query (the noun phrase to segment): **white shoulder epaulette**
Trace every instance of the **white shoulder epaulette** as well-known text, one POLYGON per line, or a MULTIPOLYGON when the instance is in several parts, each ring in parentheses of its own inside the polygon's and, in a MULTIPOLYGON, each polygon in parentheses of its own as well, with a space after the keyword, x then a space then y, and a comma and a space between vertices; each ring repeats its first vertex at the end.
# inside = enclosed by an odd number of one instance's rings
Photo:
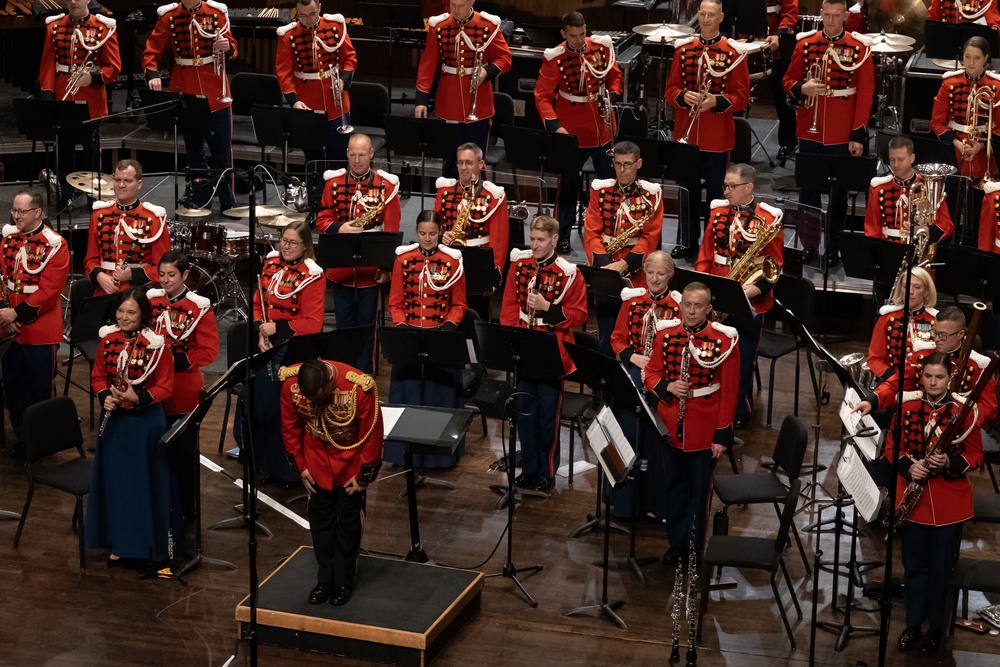
POLYGON ((201 309, 204 310, 211 307, 211 303, 210 299, 204 296, 200 295, 193 291, 189 290, 187 296, 191 301, 201 309))
POLYGON ((457 260, 461 260, 463 256, 460 250, 447 246, 439 245, 439 249, 446 254, 457 260))
POLYGON ((275 250, 273 250, 266 255, 265 259, 271 259, 279 256, 279 251, 275 250))
POLYGON ((853 38, 857 40, 863 44, 870 47, 873 42, 873 38, 861 33, 852 31, 850 34, 853 38))
POLYGON ((917 352, 917 351, 932 350, 936 348, 936 345, 934 341, 926 340, 915 338, 912 343, 912 351, 917 352))
POLYGON ((141 334, 149 343, 149 347, 154 350, 163 347, 165 338, 149 329, 144 329, 141 334))
POLYGON ((783 216, 783 211, 780 209, 765 202, 759 202, 758 205, 776 219, 781 219, 783 216))
POLYGON ((395 186, 399 184, 399 178, 395 175, 380 169, 375 171, 386 181, 390 183, 395 186))
POLYGON ((657 331, 661 331, 668 328, 676 327, 681 323, 681 319, 677 318, 665 320, 659 320, 656 325, 657 331))
POLYGON ((415 249, 419 247, 419 243, 415 243, 417 242, 411 244, 398 246, 395 251, 396 256, 400 256, 415 249))
POLYGON ((279 37, 283 37, 286 34, 297 25, 298 21, 294 21, 276 29, 276 32, 279 37))
POLYGON ((328 181, 328 180, 342 176, 346 173, 346 169, 344 168, 333 170, 328 170, 324 171, 323 176, 324 181, 328 181))
POLYGON ((436 179, 435 184, 436 189, 448 188, 453 187, 457 183, 457 179, 453 178, 440 177, 436 179))
POLYGON ((483 189, 487 190, 495 199, 501 199, 505 197, 505 192, 503 188, 489 181, 484 180, 482 183, 483 189))
POLYGON ((690 36, 681 39, 675 40, 674 43, 675 50, 680 47, 684 46, 693 42, 695 38, 694 36, 690 36))
POLYGON ((146 295, 148 299, 153 299, 162 297, 166 295, 165 289, 161 288, 155 288, 147 290, 146 295))
POLYGON ((902 305, 897 305, 888 304, 883 306, 879 309, 879 315, 882 316, 894 312, 902 310, 902 305))
POLYGON ((157 8, 157 13, 160 17, 172 11, 178 7, 179 3, 175 2, 169 4, 163 5, 157 8))
POLYGON ((46 25, 50 24, 61 19, 67 15, 65 13, 61 13, 56 15, 47 17, 45 20, 46 25))
POLYGON ((990 194, 999 190, 1000 190, 1000 181, 990 181, 985 183, 983 189, 986 194, 990 194))
POLYGON ((661 192, 661 187, 659 184, 640 179, 639 178, 638 182, 640 186, 648 193, 655 197, 659 197, 661 192))
POLYGON ((942 78, 945 79, 965 73, 964 70, 960 69, 958 70, 947 71, 942 74, 942 78))
POLYGON ((483 18, 497 26, 500 26, 501 20, 499 16, 487 12, 481 11, 479 13, 483 18))
POLYGON ((155 215, 162 220, 166 218, 166 208, 147 202, 143 202, 144 206, 155 215))
POLYGON ((549 61, 554 59, 565 53, 566 49, 565 45, 559 45, 559 46, 548 48, 544 50, 543 55, 544 58, 549 61))
POLYGON ((594 179, 591 184, 591 190, 599 190, 607 188, 613 186, 615 182, 614 177, 609 179, 594 179))
POLYGON ((329 21, 344 23, 345 21, 344 16, 340 13, 333 14, 323 14, 323 18, 329 21))
POLYGON ((514 262, 526 259, 532 256, 532 252, 530 249, 526 249, 522 250, 517 248, 515 248, 510 251, 510 258, 511 262, 514 262))
POLYGON ((815 34, 818 30, 813 30, 801 32, 796 34, 796 41, 801 40, 809 37, 815 34))
POLYGON ((849 13, 857 14, 861 13, 862 4, 859 2, 851 6, 848 10, 849 13))
POLYGON ((613 48, 614 45, 613 40, 610 35, 593 35, 591 38, 592 41, 597 43, 607 48, 613 48))
POLYGON ((206 4, 215 9, 228 15, 228 6, 216 0, 205 0, 206 4))
POLYGON ((989 77, 995 80, 1000 80, 1000 74, 997 73, 992 71, 987 71, 986 74, 989 77))
POLYGON ((929 307, 925 307, 924 310, 933 317, 937 318, 938 310, 935 308, 929 307))
POLYGON ((729 206, 729 201, 726 199, 716 199, 711 201, 710 205, 710 209, 713 209, 727 207, 729 206))
POLYGON ((988 365, 990 361, 990 358, 974 350, 970 351, 969 359, 971 360, 982 369, 985 369, 988 365))
POLYGON ((57 248, 63 244, 65 240, 64 237, 57 233, 48 226, 43 226, 42 232, 51 247, 57 248))
POLYGON ((623 302, 635 298, 640 297, 646 294, 646 288, 638 288, 626 287, 621 290, 620 297, 623 302))
POLYGON ((114 19, 101 14, 94 14, 95 19, 104 24, 110 28, 115 29, 117 25, 117 21, 114 19))
POLYGON ((922 399, 923 395, 922 391, 917 390, 915 391, 903 391, 903 400, 904 402, 922 399))
POLYGON ((99 329, 99 337, 104 338, 109 335, 120 330, 117 325, 105 325, 99 329))
POLYGON ((680 292, 676 290, 672 290, 670 293, 670 297, 678 304, 680 303, 682 296, 681 292, 680 292))
POLYGON ((12 224, 4 224, 2 231, 2 235, 6 237, 13 234, 18 232, 16 225, 12 224))
POLYGON ((311 258, 306 258, 304 261, 309 273, 309 275, 313 276, 324 273, 322 267, 311 258))
POLYGON ((429 27, 436 27, 440 23, 448 18, 451 15, 448 13, 443 13, 438 15, 430 17, 428 20, 429 27))
POLYGON ((569 276, 575 275, 577 271, 577 266, 567 260, 562 256, 558 256, 554 263, 565 273, 569 276))
POLYGON ((738 334, 736 328, 726 325, 721 324, 717 322, 712 321, 711 326, 717 331, 725 335, 731 339, 738 339, 738 334))
POLYGON ((96 200, 92 206, 92 210, 99 210, 113 206, 111 201, 96 200))
POLYGON ((874 188, 890 182, 893 180, 894 177, 891 173, 885 176, 872 178, 870 182, 870 186, 874 188))
POLYGON ((736 40, 727 39, 727 44, 734 50, 739 54, 743 54, 748 52, 749 48, 747 44, 743 42, 736 40))

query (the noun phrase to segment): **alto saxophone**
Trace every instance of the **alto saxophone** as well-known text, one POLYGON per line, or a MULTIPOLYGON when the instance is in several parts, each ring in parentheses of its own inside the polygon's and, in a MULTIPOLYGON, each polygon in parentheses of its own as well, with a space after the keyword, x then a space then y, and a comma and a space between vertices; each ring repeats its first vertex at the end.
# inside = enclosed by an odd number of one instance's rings
POLYGON ((467 229, 471 213, 474 196, 474 185, 465 189, 462 201, 457 215, 451 230, 454 237, 451 246, 466 246, 467 229))
POLYGON ((630 227, 611 239, 606 246, 606 251, 609 258, 624 249, 630 240, 640 234, 644 226, 651 218, 654 214, 655 210, 651 203, 647 201, 647 211, 639 221, 634 223, 630 227))
MULTIPOLYGON (((689 382, 690 378, 690 350, 689 352, 690 341, 686 341, 682 351, 679 375, 679 380, 685 383, 689 382)), ((683 441, 683 432, 687 401, 690 391, 678 397, 678 417, 677 436, 683 441)))
POLYGON ((383 196, 376 206, 367 210, 353 221, 350 224, 351 227, 358 227, 363 228, 373 221, 385 208, 385 201, 383 196))

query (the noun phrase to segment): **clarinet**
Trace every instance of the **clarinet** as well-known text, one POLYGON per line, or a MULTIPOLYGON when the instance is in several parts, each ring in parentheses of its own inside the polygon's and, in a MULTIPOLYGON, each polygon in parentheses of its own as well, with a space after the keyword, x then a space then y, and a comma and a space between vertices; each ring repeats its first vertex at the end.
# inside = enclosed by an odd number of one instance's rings
POLYGON ((680 636, 681 610, 684 600, 683 577, 682 569, 679 564, 675 570, 675 576, 672 596, 673 600, 670 617, 673 623, 671 656, 669 662, 674 665, 678 664, 680 660, 679 646, 680 636))
POLYGON ((689 628, 688 646, 686 656, 686 665, 697 665, 696 641, 697 623, 697 610, 695 600, 695 596, 698 579, 697 566, 697 554, 694 531, 692 531, 689 554, 688 565, 687 596, 687 612, 689 628))
MULTIPOLYGON (((113 382, 113 386, 120 391, 125 391, 128 387, 128 373, 132 360, 132 354, 134 351, 135 345, 128 355, 127 362, 123 368, 119 366, 116 372, 115 378, 113 382)), ((104 432, 114 408, 104 411, 101 423, 98 430, 98 439, 100 439, 104 432)))

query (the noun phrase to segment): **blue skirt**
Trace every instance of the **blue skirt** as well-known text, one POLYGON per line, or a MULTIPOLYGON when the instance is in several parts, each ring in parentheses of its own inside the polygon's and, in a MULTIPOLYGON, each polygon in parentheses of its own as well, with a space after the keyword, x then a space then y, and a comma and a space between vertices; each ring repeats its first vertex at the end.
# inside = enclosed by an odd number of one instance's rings
MULTIPOLYGON (((253 406, 251 427, 253 436, 253 449, 255 468, 262 473, 287 483, 294 483, 300 481, 300 476, 293 459, 287 452, 284 445, 281 429, 280 395, 281 383, 277 377, 288 347, 278 351, 270 363, 270 373, 265 366, 255 373, 253 380, 253 406)), ((243 458, 247 453, 244 431, 248 393, 245 385, 240 393, 235 414, 234 429, 234 437, 240 448, 240 463, 244 462, 243 458)))

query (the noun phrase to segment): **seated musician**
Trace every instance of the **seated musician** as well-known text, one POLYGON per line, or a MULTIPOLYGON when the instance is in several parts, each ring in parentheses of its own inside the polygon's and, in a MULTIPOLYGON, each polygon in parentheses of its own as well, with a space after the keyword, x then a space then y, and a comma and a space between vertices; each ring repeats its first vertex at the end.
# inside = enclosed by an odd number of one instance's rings
POLYGON ((873 330, 869 346, 867 362, 870 370, 879 378, 886 379, 897 367, 901 355, 908 355, 914 350, 916 342, 931 343, 931 329, 938 311, 934 307, 937 297, 936 287, 930 274, 923 268, 916 267, 911 270, 911 286, 906 301, 910 316, 909 328, 905 335, 902 328, 903 294, 906 276, 903 272, 898 276, 891 298, 892 302, 879 309, 879 317, 873 330))
MULTIPOLYGON (((401 246, 396 251, 389 301, 389 310, 394 326, 453 331, 460 325, 466 312, 465 283, 462 255, 458 250, 439 245, 441 216, 434 210, 425 210, 418 215, 416 223, 417 243, 401 246)), ((458 408, 464 405, 461 369, 426 367, 421 378, 421 367, 396 364, 392 366, 389 402, 395 404, 420 405, 451 408, 458 408)), ((420 468, 452 467, 464 452, 464 440, 451 456, 414 455, 414 465, 420 468)), ((403 444, 396 441, 386 441, 384 460, 398 464, 403 462, 403 444)))
MULTIPOLYGON (((330 234, 355 234, 367 232, 398 232, 400 219, 399 180, 395 175, 370 167, 375 154, 370 138, 363 134, 355 134, 350 138, 347 151, 348 169, 327 170, 323 175, 324 181, 321 209, 316 218, 316 230, 330 234)), ((369 374, 374 366, 374 331, 379 294, 378 285, 388 279, 388 273, 374 267, 340 267, 326 269, 326 276, 332 288, 337 328, 366 327, 370 330, 361 353, 353 365, 369 374)))
POLYGON ((702 551, 715 461, 732 445, 733 423, 738 392, 740 360, 736 329, 710 321, 712 293, 704 283, 694 282, 687 285, 681 294, 680 319, 659 322, 651 357, 645 369, 644 386, 659 399, 657 411, 669 431, 669 440, 663 448, 667 473, 668 513, 665 520, 670 547, 664 555, 664 562, 674 564, 689 551, 693 533, 695 550, 702 551))
MULTIPOLYGON (((587 297, 585 284, 575 266, 556 254, 558 238, 558 221, 548 216, 537 216, 530 224, 530 250, 512 250, 510 254, 511 264, 505 285, 500 320, 502 325, 555 333, 565 374, 572 372, 574 366, 562 344, 573 341, 572 330, 587 322, 587 297)), ((516 389, 519 396, 515 413, 516 426, 521 445, 522 472, 515 480, 516 485, 545 492, 553 489, 555 472, 559 465, 559 430, 562 383, 521 378, 516 389)))
MULTIPOLYGON (((914 206, 915 201, 929 196, 926 179, 914 170, 915 155, 913 141, 907 135, 898 135, 890 139, 888 146, 888 160, 891 174, 873 178, 870 183, 864 225, 864 232, 866 236, 908 244, 910 236, 924 226, 915 218, 918 214, 914 206), (923 190, 915 196, 914 189, 923 190)), ((928 243, 935 243, 949 237, 954 227, 947 207, 942 200, 936 211, 932 213, 928 233, 928 243)))
POLYGON ((782 211, 754 198, 756 171, 750 164, 731 164, 726 171, 723 189, 729 199, 711 202, 709 219, 694 268, 699 272, 731 277, 740 281, 753 309, 753 314, 742 316, 731 314, 725 321, 739 332, 740 361, 739 396, 734 425, 739 428, 748 425, 753 407, 753 378, 764 315, 772 308, 774 299, 771 291, 783 264, 783 244, 782 211))
POLYGON ((139 192, 142 186, 142 167, 136 160, 127 159, 117 163, 114 174, 114 202, 98 201, 94 203, 90 223, 84 268, 87 276, 94 283, 96 294, 110 294, 127 289, 130 285, 141 285, 158 280, 158 264, 162 256, 171 246, 164 208, 139 200, 139 192))

